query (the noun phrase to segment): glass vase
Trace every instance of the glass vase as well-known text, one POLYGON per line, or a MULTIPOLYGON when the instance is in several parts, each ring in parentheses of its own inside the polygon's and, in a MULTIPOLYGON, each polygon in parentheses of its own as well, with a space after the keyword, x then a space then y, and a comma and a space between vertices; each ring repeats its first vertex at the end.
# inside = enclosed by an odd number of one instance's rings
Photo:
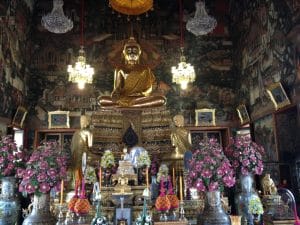
POLYGON ((202 213, 198 216, 197 221, 197 225, 221 225, 219 224, 226 225, 231 225, 231 221, 229 215, 226 214, 222 206, 221 202, 221 198, 220 191, 212 191, 210 192, 206 192, 206 201, 204 209, 202 213))
POLYGON ((1 177, 2 187, 0 201, 0 224, 3 225, 13 225, 17 223, 20 216, 20 204, 15 192, 16 182, 16 181, 15 177, 3 177, 2 179, 1 177))
POLYGON ((51 214, 50 209, 50 195, 48 192, 47 194, 35 195, 37 194, 34 195, 33 206, 32 210, 22 223, 22 225, 55 225, 56 221, 55 217, 51 214))
POLYGON ((253 187, 254 182, 252 173, 247 175, 240 175, 240 189, 241 191, 235 195, 235 203, 238 215, 242 216, 241 222, 242 220, 242 225, 246 225, 243 221, 247 221, 247 225, 254 225, 253 219, 253 215, 249 212, 249 202, 251 198, 258 197, 253 187))

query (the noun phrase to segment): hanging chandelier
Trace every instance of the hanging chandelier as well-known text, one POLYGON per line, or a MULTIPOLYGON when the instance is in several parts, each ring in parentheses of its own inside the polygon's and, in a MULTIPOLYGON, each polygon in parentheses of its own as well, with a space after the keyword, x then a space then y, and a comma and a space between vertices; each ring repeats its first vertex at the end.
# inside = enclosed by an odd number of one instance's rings
POLYGON ((178 67, 174 66, 171 68, 172 77, 172 81, 175 83, 180 85, 182 89, 186 89, 188 84, 188 83, 196 81, 195 80, 196 75, 195 72, 194 67, 190 64, 186 62, 186 59, 184 55, 184 49, 183 44, 184 46, 183 35, 182 21, 183 13, 182 6, 182 2, 181 0, 179 1, 180 7, 180 29, 181 39, 180 37, 181 50, 180 61, 177 66, 178 67))
POLYGON ((53 8, 51 12, 46 15, 42 17, 41 22, 42 26, 46 28, 49 31, 53 33, 59 33, 57 34, 64 33, 65 33, 69 31, 73 28, 73 21, 65 16, 63 10, 63 4, 64 4, 63 0, 53 0, 53 8))
POLYGON ((88 64, 86 64, 85 50, 84 52, 83 46, 82 45, 79 51, 79 55, 76 62, 74 68, 72 65, 68 65, 68 67, 67 71, 69 74, 69 81, 73 82, 74 83, 78 83, 78 88, 80 89, 84 89, 86 83, 91 84, 93 80, 94 70, 95 69, 88 64))
POLYGON ((180 84, 181 88, 182 89, 186 89, 188 84, 188 83, 196 81, 195 80, 196 75, 195 72, 194 68, 190 63, 186 63, 186 61, 185 57, 183 53, 183 48, 182 46, 181 51, 180 62, 179 62, 177 67, 173 66, 171 69, 172 75, 173 73, 172 82, 179 84, 180 84))
POLYGON ((201 1, 195 3, 196 9, 195 16, 187 22, 186 27, 187 30, 197 36, 201 35, 205 35, 213 31, 217 24, 217 23, 216 19, 208 15, 205 8, 205 3, 201 1))
POLYGON ((68 80, 74 83, 77 83, 79 89, 84 89, 86 83, 91 84, 93 80, 94 70, 94 68, 90 66, 90 65, 86 63, 86 59, 85 52, 83 46, 83 1, 85 0, 81 0, 82 7, 81 12, 81 47, 79 51, 79 55, 76 62, 74 68, 72 65, 68 65, 68 67, 67 71, 69 74, 69 78, 68 80))

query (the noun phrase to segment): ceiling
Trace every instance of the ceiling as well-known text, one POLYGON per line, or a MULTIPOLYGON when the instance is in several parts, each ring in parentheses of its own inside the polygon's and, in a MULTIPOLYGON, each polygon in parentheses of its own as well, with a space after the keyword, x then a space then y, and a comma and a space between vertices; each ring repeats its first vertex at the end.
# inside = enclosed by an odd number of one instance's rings
MULTIPOLYGON (((147 13, 139 16, 127 16, 114 11, 109 5, 108 0, 101 1, 85 0, 84 3, 84 11, 86 16, 84 21, 85 29, 85 33, 96 33, 100 34, 111 33, 117 39, 122 39, 128 36, 128 32, 131 32, 131 27, 133 27, 134 32, 140 33, 140 29, 150 29, 148 36, 144 35, 143 39, 160 38, 164 35, 169 34, 175 34, 179 35, 180 31, 179 26, 179 0, 159 0, 154 1, 154 8, 147 13), (92 27, 88 26, 93 23, 97 24, 92 27), (158 28, 157 24, 161 24, 158 28)), ((228 23, 229 0, 211 0, 206 2, 206 6, 208 13, 216 18, 218 22, 218 26, 211 35, 224 35, 224 27, 226 27, 228 23)), ((80 26, 80 18, 82 2, 81 0, 64 0, 64 9, 65 15, 72 18, 74 22, 74 27, 71 33, 75 33, 81 29, 76 29, 76 27, 80 26)), ((41 17, 52 10, 52 0, 38 0, 34 6, 34 23, 38 31, 47 32, 40 24, 41 17)), ((192 17, 195 11, 195 0, 181 0, 183 4, 183 18, 186 22, 191 17, 192 17)))

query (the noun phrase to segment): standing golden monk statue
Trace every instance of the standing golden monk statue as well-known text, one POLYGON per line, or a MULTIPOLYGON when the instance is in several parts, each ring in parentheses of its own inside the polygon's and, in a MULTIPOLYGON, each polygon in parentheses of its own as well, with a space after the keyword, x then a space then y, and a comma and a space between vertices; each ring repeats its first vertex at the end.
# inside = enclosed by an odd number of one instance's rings
POLYGON ((184 117, 181 115, 177 115, 173 117, 174 126, 175 125, 171 131, 171 141, 173 146, 175 146, 175 154, 172 154, 172 157, 175 158, 183 158, 184 154, 187 150, 191 150, 191 136, 190 132, 186 129, 184 127, 184 117))
POLYGON ((92 147, 93 137, 92 133, 91 132, 88 128, 89 122, 90 122, 89 118, 85 115, 81 115, 80 119, 80 123, 81 129, 75 132, 72 138, 71 147, 71 153, 72 157, 71 164, 71 169, 74 174, 75 172, 76 180, 79 179, 81 180, 82 176, 82 156, 85 151, 88 155, 88 148, 92 147))
POLYGON ((125 61, 125 65, 122 66, 122 68, 116 68, 114 76, 114 89, 111 94, 111 96, 101 96, 99 100, 100 107, 152 107, 161 106, 165 104, 166 100, 164 96, 158 95, 151 95, 153 89, 156 85, 156 81, 155 77, 150 68, 144 65, 141 65, 139 61, 141 53, 141 49, 140 46, 133 37, 130 37, 126 44, 124 45, 123 54, 125 61))

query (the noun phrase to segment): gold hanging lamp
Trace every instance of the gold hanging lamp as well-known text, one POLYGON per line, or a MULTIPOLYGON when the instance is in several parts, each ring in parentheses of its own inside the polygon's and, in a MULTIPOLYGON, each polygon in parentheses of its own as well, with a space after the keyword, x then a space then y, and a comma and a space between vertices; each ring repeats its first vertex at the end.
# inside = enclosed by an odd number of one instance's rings
POLYGON ((153 8, 153 0, 109 0, 109 3, 112 8, 116 11, 126 15, 132 15, 136 16, 147 12, 148 11, 153 8))

